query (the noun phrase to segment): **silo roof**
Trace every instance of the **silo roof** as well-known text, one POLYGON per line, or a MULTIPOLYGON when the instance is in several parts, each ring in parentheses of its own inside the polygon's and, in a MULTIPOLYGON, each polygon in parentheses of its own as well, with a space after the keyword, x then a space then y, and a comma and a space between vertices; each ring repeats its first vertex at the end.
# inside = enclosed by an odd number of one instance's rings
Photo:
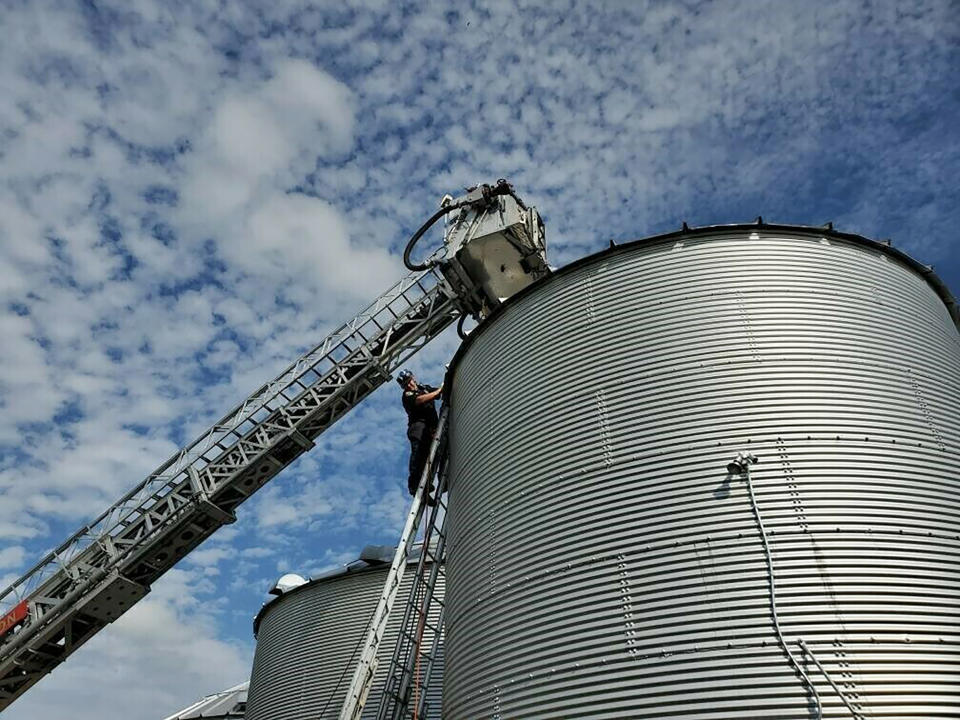
POLYGON ((205 697, 193 704, 164 719, 166 720, 217 720, 242 719, 244 714, 249 682, 245 682, 225 690, 205 697))
MULTIPOLYGON (((767 234, 780 232, 822 238, 835 239, 866 246, 900 261, 922 277, 935 291, 946 307, 956 327, 960 330, 960 306, 946 285, 933 270, 932 266, 921 263, 906 253, 892 246, 889 241, 879 242, 861 235, 834 230, 831 223, 824 226, 810 226, 787 224, 766 223, 760 218, 751 223, 724 224, 690 227, 685 222, 680 230, 616 244, 612 241, 610 247, 571 262, 542 279, 524 288, 499 305, 461 344, 449 365, 447 376, 451 379, 462 357, 479 334, 497 317, 521 298, 556 276, 572 272, 583 265, 635 249, 640 246, 668 241, 760 232, 767 234)), ((453 384, 446 381, 447 394, 453 384)))
MULTIPOLYGON (((367 545, 361 551, 359 558, 344 565, 310 578, 307 582, 283 593, 264 603, 254 618, 253 626, 254 636, 258 633, 260 623, 266 611, 284 598, 302 591, 317 584, 346 576, 384 568, 392 562, 395 550, 393 546, 367 545)), ((408 564, 420 561, 421 544, 413 546, 407 561, 408 564)))

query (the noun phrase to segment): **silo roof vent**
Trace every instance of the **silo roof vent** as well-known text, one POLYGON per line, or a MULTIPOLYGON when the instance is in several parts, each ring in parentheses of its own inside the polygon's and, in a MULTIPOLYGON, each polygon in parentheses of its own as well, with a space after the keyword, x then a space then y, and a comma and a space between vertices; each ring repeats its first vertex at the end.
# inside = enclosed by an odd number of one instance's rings
POLYGON ((301 576, 293 573, 289 573, 280 577, 273 587, 268 593, 279 596, 295 588, 307 583, 307 580, 301 576))
POLYGON ((377 565, 388 564, 392 562, 396 550, 394 547, 386 545, 366 545, 362 550, 360 554, 359 559, 371 565, 377 565))

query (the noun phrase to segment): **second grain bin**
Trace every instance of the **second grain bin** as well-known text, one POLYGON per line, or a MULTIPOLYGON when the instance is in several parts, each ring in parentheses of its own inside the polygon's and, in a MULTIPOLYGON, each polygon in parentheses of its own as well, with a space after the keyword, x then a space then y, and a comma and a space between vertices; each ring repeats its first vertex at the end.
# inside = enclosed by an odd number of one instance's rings
POLYGON ((954 302, 933 275, 901 253, 859 237, 810 228, 754 225, 697 229, 622 246, 577 262, 512 299, 465 342, 453 366, 444 718, 806 718, 827 717, 941 718, 959 707, 960 557, 960 347, 954 302), (737 454, 756 455, 750 494, 744 473, 727 471, 737 454))
MULTIPOLYGON (((330 720, 339 716, 373 613, 384 587, 394 548, 368 545, 357 560, 341 569, 308 581, 285 575, 276 589, 280 596, 265 605, 257 615, 254 625, 257 641, 246 707, 245 720, 330 720)), ((376 718, 403 617, 403 602, 409 595, 419 553, 413 555, 398 592, 398 601, 386 627, 378 656, 379 662, 361 718, 376 718)), ((427 691, 425 712, 419 715, 421 720, 439 719, 444 653, 442 635, 435 666, 427 691)), ((440 603, 434 602, 430 612, 430 623, 437 624, 440 603)), ((442 602, 444 591, 444 577, 441 573, 436 590, 438 599, 442 602)))

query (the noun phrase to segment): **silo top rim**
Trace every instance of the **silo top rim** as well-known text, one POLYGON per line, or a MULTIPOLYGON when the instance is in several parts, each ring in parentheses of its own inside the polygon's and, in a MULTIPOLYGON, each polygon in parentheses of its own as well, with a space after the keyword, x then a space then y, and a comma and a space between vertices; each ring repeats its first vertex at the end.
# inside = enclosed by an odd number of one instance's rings
MULTIPOLYGON (((308 579, 302 584, 292 588, 272 598, 264 603, 254 618, 253 627, 254 636, 256 637, 261 621, 268 609, 287 598, 315 585, 351 575, 377 570, 382 570, 389 565, 392 560, 393 549, 389 548, 390 556, 385 559, 376 556, 386 550, 388 546, 375 546, 369 545, 364 547, 357 559, 308 579)), ((422 542, 412 548, 407 560, 408 565, 418 563, 422 549, 422 542)))
MULTIPOLYGON (((811 226, 764 223, 759 217, 756 222, 688 227, 685 222, 680 230, 618 244, 611 243, 611 247, 583 257, 568 264, 518 292, 496 308, 461 344, 449 366, 448 379, 452 378, 462 356, 487 326, 508 307, 544 283, 550 282, 551 278, 571 272, 584 265, 634 249, 639 246, 672 240, 710 236, 739 235, 745 233, 762 232, 766 234, 785 233, 810 237, 835 239, 866 246, 895 258, 920 275, 934 290, 944 303, 956 327, 960 330, 960 307, 948 288, 929 265, 922 264, 906 253, 886 243, 876 241, 857 234, 836 231, 830 226, 811 226)), ((452 382, 445 382, 446 388, 452 388, 452 382)))

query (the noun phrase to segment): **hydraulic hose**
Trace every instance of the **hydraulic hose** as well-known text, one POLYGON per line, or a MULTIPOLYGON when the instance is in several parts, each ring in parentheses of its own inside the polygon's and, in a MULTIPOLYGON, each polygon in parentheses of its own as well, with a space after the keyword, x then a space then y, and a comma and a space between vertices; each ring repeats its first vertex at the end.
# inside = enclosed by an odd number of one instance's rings
POLYGON ((437 260, 433 260, 422 263, 413 263, 410 257, 413 249, 419 240, 436 221, 453 211, 459 209, 468 203, 460 202, 444 206, 434 213, 414 234, 410 239, 407 244, 404 251, 403 258, 404 265, 411 271, 423 271, 437 264, 437 260))
POLYGON ((467 317, 466 315, 461 315, 458 321, 457 326, 457 333, 461 340, 466 340, 467 334, 464 330, 464 323, 467 317))
POLYGON ((426 221, 409 240, 405 248, 403 256, 404 265, 411 271, 421 271, 429 269, 437 264, 438 260, 429 260, 423 263, 414 263, 411 258, 412 251, 418 241, 436 221, 448 214, 465 206, 487 204, 495 197, 501 195, 511 195, 522 210, 526 211, 527 207, 515 192, 512 186, 504 179, 499 179, 495 185, 482 185, 472 190, 479 191, 479 195, 443 206, 426 221))

